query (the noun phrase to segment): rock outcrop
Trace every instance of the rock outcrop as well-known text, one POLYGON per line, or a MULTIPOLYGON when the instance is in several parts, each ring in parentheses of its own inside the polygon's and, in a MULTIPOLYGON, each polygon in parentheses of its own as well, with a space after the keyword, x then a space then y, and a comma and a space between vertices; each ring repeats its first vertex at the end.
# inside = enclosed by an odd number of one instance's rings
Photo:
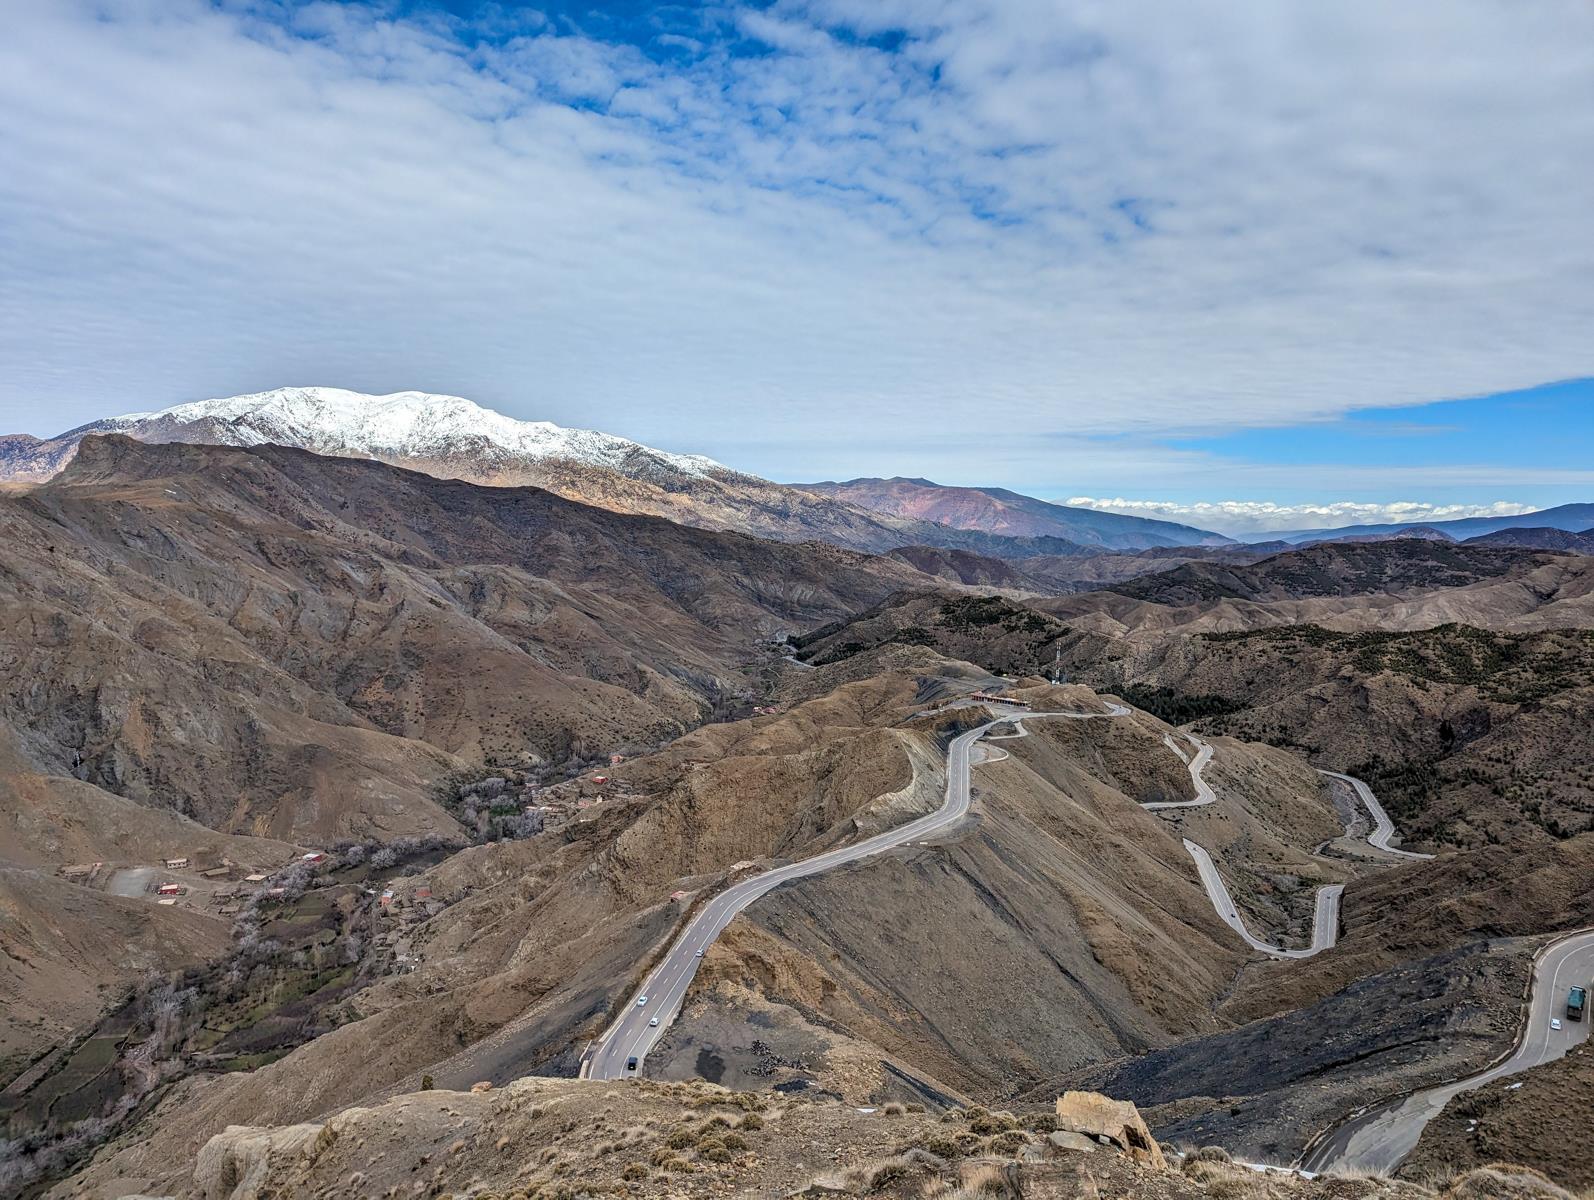
POLYGON ((1158 1144, 1132 1102, 1115 1100, 1095 1092, 1069 1091, 1055 1101, 1056 1117, 1061 1130, 1106 1140, 1137 1163, 1159 1169, 1166 1168, 1166 1161, 1158 1144))

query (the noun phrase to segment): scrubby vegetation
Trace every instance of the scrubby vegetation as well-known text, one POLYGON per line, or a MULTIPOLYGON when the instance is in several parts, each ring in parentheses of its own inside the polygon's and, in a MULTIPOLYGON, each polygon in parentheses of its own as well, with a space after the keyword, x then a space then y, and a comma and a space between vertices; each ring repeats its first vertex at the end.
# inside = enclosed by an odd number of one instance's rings
POLYGON ((1127 702, 1171 724, 1180 725, 1234 713, 1244 708, 1243 703, 1221 695, 1205 694, 1185 694, 1166 687, 1156 686, 1131 685, 1120 689, 1120 693, 1127 702))

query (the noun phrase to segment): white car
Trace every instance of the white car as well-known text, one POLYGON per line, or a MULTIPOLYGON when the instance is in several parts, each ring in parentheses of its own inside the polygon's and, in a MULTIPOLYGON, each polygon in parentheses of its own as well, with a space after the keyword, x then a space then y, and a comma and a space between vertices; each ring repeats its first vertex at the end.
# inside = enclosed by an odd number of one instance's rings
POLYGON ((650 1020, 649 1025, 651 1027, 657 1027, 660 1023, 660 1019, 657 1017, 655 1017, 650 1020))
POLYGON ((1558 1031, 1562 1029, 1562 1022, 1560 1018, 1552 1017, 1550 1024, 1551 1024, 1551 1029, 1558 1031))
POLYGON ((699 949, 696 953, 696 958, 703 958, 705 953, 704 949, 699 949))
POLYGON ((638 1008, 646 1005, 648 1000, 648 995, 641 995, 635 1004, 638 1008))

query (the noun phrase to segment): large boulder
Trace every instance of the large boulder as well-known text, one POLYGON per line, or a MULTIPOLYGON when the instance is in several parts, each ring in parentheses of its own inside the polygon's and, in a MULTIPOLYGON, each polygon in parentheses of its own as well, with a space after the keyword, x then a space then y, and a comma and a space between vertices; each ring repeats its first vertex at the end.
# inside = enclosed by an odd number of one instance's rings
POLYGON ((1056 1117, 1060 1129, 1106 1140, 1118 1148, 1121 1153, 1141 1164, 1160 1169, 1166 1169, 1166 1163, 1160 1148, 1132 1102, 1116 1100, 1095 1092, 1068 1091, 1056 1101, 1056 1117))

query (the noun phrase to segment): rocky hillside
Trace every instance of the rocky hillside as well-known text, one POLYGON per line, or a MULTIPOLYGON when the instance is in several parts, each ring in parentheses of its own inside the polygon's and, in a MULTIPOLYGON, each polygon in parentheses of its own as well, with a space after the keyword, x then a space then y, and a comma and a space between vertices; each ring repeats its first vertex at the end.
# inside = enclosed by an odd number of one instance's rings
POLYGON ((115 1183, 188 1200, 261 1200, 273 1196, 362 1197, 409 1194, 472 1196, 484 1200, 534 1200, 613 1194, 640 1197, 765 1196, 819 1198, 873 1197, 899 1200, 1120 1200, 1575 1200, 1536 1170, 1499 1163, 1415 1182, 1260 1173, 1213 1146, 1178 1154, 1150 1139, 1134 1107, 1085 1093, 1070 1093, 1047 1105, 1010 1112, 977 1107, 936 1114, 911 1101, 860 1110, 838 1104, 690 1084, 596 1085, 526 1078, 503 1089, 416 1092, 309 1123, 277 1128, 236 1126, 211 1139, 190 1160, 115 1183))
POLYGON ((1458 545, 1446 540, 1407 537, 1396 540, 1324 543, 1271 557, 1250 565, 1193 561, 1167 571, 1111 586, 1119 594, 1160 604, 1182 606, 1226 598, 1263 602, 1456 588, 1504 576, 1526 574, 1542 561, 1532 553, 1513 547, 1458 545))
POLYGON ((521 768, 676 736, 752 686, 745 669, 754 642, 873 601, 918 574, 906 566, 819 545, 793 547, 579 505, 535 489, 483 488, 371 463, 266 446, 251 449, 149 444, 116 437, 87 439, 62 475, 25 495, 0 498, 0 529, 8 550, 0 642, 15 677, 30 682, 0 703, 0 719, 43 774, 75 779, 220 829, 296 839, 434 832, 454 827, 432 798, 439 781, 476 766, 521 768))
POLYGON ((1158 546, 1228 545, 1229 538, 1177 523, 1128 516, 1051 503, 1000 488, 949 487, 926 480, 861 478, 843 482, 826 482, 793 486, 880 513, 1008 537, 1060 537, 1079 544, 1108 549, 1139 549, 1158 546))

